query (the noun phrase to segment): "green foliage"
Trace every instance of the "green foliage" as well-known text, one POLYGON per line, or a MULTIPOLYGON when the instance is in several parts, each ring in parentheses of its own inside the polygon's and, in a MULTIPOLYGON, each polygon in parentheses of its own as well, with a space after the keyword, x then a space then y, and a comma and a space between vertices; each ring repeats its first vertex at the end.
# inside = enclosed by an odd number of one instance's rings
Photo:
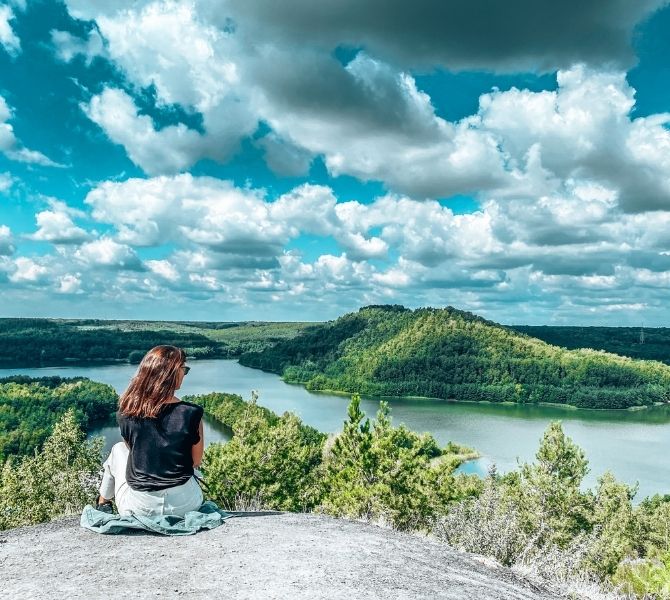
POLYGON ((282 341, 262 351, 242 354, 239 361, 245 365, 280 373, 286 381, 302 383, 310 390, 336 390, 372 395, 403 396, 415 395, 457 400, 503 402, 549 402, 593 408, 623 408, 670 401, 670 367, 654 361, 637 361, 607 353, 586 349, 570 351, 556 347, 454 308, 409 310, 401 307, 362 307, 358 312, 345 315, 335 321, 309 327, 293 339, 282 341))
POLYGON ((244 352, 256 352, 261 351, 281 341, 291 339, 313 324, 309 323, 293 322, 239 322, 223 324, 197 323, 198 330, 217 344, 224 346, 227 357, 237 357, 244 352))
POLYGON ((597 532, 596 540, 591 549, 589 557, 590 568, 598 573, 610 575, 614 573, 620 561, 626 557, 633 555, 637 532, 637 528, 632 500, 637 489, 617 481, 610 472, 606 472, 599 480, 594 499, 590 508, 590 527, 597 532))
POLYGON ((454 471, 470 450, 454 444, 442 451, 431 436, 413 433, 403 426, 392 427, 388 406, 383 402, 373 426, 360 409, 360 398, 354 395, 348 409, 348 419, 340 436, 329 438, 303 423, 294 415, 286 413, 280 417, 252 401, 246 403, 239 395, 216 393, 184 398, 202 405, 207 413, 233 429, 233 439, 225 445, 213 444, 205 450, 203 470, 211 498, 229 509, 241 505, 252 505, 285 510, 319 510, 332 514, 388 521, 400 529, 427 528, 430 521, 452 500, 479 491, 478 477, 454 476, 454 471))
POLYGON ((635 517, 637 532, 636 536, 637 544, 636 550, 640 555, 655 556, 666 554, 670 554, 670 496, 656 495, 652 497, 643 499, 636 508, 635 517))
POLYGON ((245 404, 240 411, 236 396, 230 395, 210 395, 204 399, 204 406, 220 408, 209 414, 217 414, 225 418, 223 422, 232 426, 234 438, 226 444, 212 444, 206 449, 202 468, 211 498, 223 507, 234 508, 239 504, 253 502, 265 508, 281 510, 305 511, 314 507, 319 502, 318 468, 321 462, 322 446, 326 436, 303 424, 294 414, 286 413, 279 417, 259 407, 253 402, 245 404))
POLYGON ((441 453, 433 438, 427 434, 419 435, 402 426, 392 427, 387 404, 382 402, 373 426, 360 409, 360 397, 355 394, 352 398, 342 433, 335 438, 324 459, 324 496, 321 509, 333 515, 386 521, 399 529, 426 529, 444 501, 454 495, 453 472, 459 462, 444 460, 432 466, 430 460, 441 453))
POLYGON ((201 359, 216 358, 218 354, 217 348, 214 346, 205 346, 203 347, 188 347, 184 348, 185 354, 190 358, 197 359, 201 359))
MULTIPOLYGON (((240 395, 217 392, 204 395, 190 396, 184 396, 182 400, 202 405, 206 413, 230 429, 234 429, 235 423, 241 418, 246 416, 249 403, 245 402, 240 395)), ((270 425, 275 425, 279 417, 267 408, 256 405, 255 410, 260 413, 261 417, 270 425)))
POLYGON ((0 529, 33 524, 50 520, 60 516, 74 514, 80 511, 86 503, 93 502, 96 496, 101 466, 100 455, 104 440, 100 436, 89 442, 85 442, 85 434, 80 428, 74 409, 69 409, 61 416, 41 450, 21 459, 9 458, 4 464, 0 473, 0 529))
POLYGON ((503 478, 507 494, 516 505, 523 530, 530 536, 536 548, 568 549, 582 539, 589 539, 588 547, 584 549, 582 569, 600 576, 611 575, 621 560, 633 553, 637 533, 632 502, 636 489, 619 482, 608 472, 601 476, 595 491, 581 489, 584 478, 588 471, 588 463, 582 450, 565 435, 559 422, 552 422, 545 431, 534 463, 522 465, 519 471, 503 478))
POLYGON ((538 450, 535 463, 522 465, 517 477, 508 479, 510 492, 519 508, 521 520, 526 531, 536 537, 538 544, 554 544, 562 548, 581 531, 587 530, 590 526, 588 497, 580 492, 580 486, 588 470, 588 464, 582 450, 565 435, 559 422, 552 422, 545 431, 538 450))
POLYGON ((91 381, 84 378, 62 378, 58 377, 36 378, 21 376, 0 379, 0 463, 9 456, 30 454, 44 443, 57 419, 63 415, 66 410, 72 408, 79 426, 86 429, 94 425, 107 422, 117 408, 118 396, 111 386, 91 381))
POLYGON ((597 585, 609 581, 620 586, 627 593, 652 598, 670 598, 670 496, 647 498, 636 508, 631 503, 637 489, 617 481, 610 472, 601 476, 595 489, 584 490, 582 484, 589 467, 584 454, 563 432, 559 423, 551 423, 543 435, 535 461, 503 476, 493 474, 488 477, 480 494, 451 504, 446 515, 435 522, 434 531, 439 537, 461 549, 494 557, 505 564, 514 566, 545 581, 597 585))
POLYGON ((640 598, 654 599, 655 598, 667 600, 670 596, 670 553, 666 553, 661 558, 625 561, 620 564, 612 579, 613 583, 619 587, 623 593, 631 594, 640 598))
POLYGON ((140 350, 133 350, 129 353, 128 358, 128 362, 131 364, 139 364, 142 360, 145 354, 145 352, 140 350))
POLYGON ((4 343, 0 346, 0 364, 4 366, 34 366, 66 364, 70 361, 92 361, 127 360, 132 350, 144 354, 153 346, 164 344, 180 346, 202 347, 211 345, 211 340, 200 332, 183 332, 148 328, 124 329, 122 322, 74 320, 26 319, 0 319, 0 335, 4 343))
MULTIPOLYGON (((514 566, 546 581, 560 582, 573 581, 595 583, 604 581, 616 571, 618 566, 636 555, 636 545, 647 546, 632 500, 636 490, 619 482, 608 472, 601 477, 595 490, 582 490, 582 484, 589 466, 582 450, 565 435, 559 422, 549 424, 542 438, 535 461, 503 476, 493 473, 489 475, 480 494, 451 504, 446 515, 435 522, 434 531, 440 538, 461 549, 494 557, 504 564, 514 566)), ((645 512, 652 515, 661 506, 658 502, 645 512)))
POLYGON ((589 348, 638 359, 652 360, 670 363, 670 328, 609 327, 551 326, 512 326, 511 329, 544 341, 550 344, 568 349, 589 348), (641 343, 641 332, 643 332, 643 339, 641 343))

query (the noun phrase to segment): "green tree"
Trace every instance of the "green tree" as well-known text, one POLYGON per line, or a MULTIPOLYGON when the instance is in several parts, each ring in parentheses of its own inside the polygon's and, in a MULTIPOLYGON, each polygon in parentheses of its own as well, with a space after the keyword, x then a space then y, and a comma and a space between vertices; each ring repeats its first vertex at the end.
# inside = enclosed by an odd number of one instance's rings
POLYGON ((242 353, 240 363, 282 374, 286 381, 304 383, 308 389, 331 389, 371 395, 416 395, 474 401, 553 402, 593 408, 622 408, 668 401, 670 385, 670 367, 657 362, 635 360, 590 349, 569 350, 553 346, 465 312, 449 307, 443 309, 423 308, 414 311, 394 306, 368 306, 333 321, 306 328, 294 338, 282 340, 261 350, 242 353))
POLYGON ((311 509, 318 503, 320 491, 317 473, 321 460, 322 448, 325 436, 306 426, 294 414, 286 413, 279 418, 269 419, 265 411, 252 402, 233 422, 233 439, 225 444, 212 444, 206 449, 203 462, 203 472, 211 498, 225 508, 233 509, 242 504, 254 504, 262 507, 280 510, 303 511, 311 509))
POLYGON ((372 518, 374 511, 369 486, 373 477, 372 437, 370 422, 360 408, 360 395, 354 394, 348 407, 348 419, 344 424, 343 431, 335 439, 330 449, 327 448, 324 462, 325 470, 325 495, 323 506, 325 511, 338 516, 347 516, 372 518))
POLYGON ((432 436, 415 434, 404 427, 393 427, 390 420, 388 404, 382 401, 373 427, 360 408, 360 397, 354 393, 348 409, 349 419, 327 453, 324 462, 325 470, 323 510, 334 515, 387 521, 398 529, 427 529, 436 509, 435 482, 440 481, 440 493, 447 495, 448 478, 453 473, 454 463, 447 461, 441 463, 431 472, 431 459, 441 453, 432 436))
POLYGON ((81 511, 84 505, 95 500, 101 469, 101 451, 104 438, 98 437, 87 443, 84 433, 79 426, 74 411, 70 408, 59 420, 41 450, 21 459, 11 457, 4 463, 0 476, 0 529, 33 524, 50 520, 60 516, 74 514, 81 511))
POLYGON ((63 378, 57 377, 33 378, 22 376, 0 379, 0 464, 9 456, 30 455, 45 442, 55 423, 68 408, 73 409, 77 420, 84 430, 94 424, 107 422, 116 409, 118 396, 111 386, 95 382, 82 378, 63 378))
POLYGON ((131 364, 139 364, 142 360, 146 352, 142 350, 132 350, 128 355, 128 362, 131 364))
POLYGON ((522 465, 518 478, 510 478, 512 494, 516 494, 516 500, 521 512, 521 517, 527 530, 535 533, 539 540, 564 547, 581 532, 590 529, 588 497, 580 492, 580 486, 588 470, 588 464, 583 451, 563 432, 560 422, 552 422, 545 431, 534 463, 522 465))
POLYGON ((636 488, 617 481, 609 471, 599 478, 591 513, 591 523, 597 534, 596 541, 590 552, 589 560, 593 569, 602 575, 614 573, 620 561, 633 553, 636 539, 636 527, 632 500, 636 492, 636 488))
POLYGON ((664 554, 670 554, 670 496, 656 495, 652 497, 643 499, 636 508, 635 515, 637 550, 639 554, 653 557, 664 554))

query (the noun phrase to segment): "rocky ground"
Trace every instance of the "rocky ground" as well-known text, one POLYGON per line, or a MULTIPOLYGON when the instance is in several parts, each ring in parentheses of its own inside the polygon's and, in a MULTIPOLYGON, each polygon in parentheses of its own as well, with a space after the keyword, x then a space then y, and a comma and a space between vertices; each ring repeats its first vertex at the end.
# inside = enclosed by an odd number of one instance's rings
POLYGON ((188 598, 346 599, 381 598, 387 599, 514 600, 537 600, 551 598, 547 593, 521 581, 509 570, 459 552, 433 540, 361 523, 308 514, 283 514, 279 515, 232 518, 217 529, 183 537, 164 537, 141 532, 127 535, 101 535, 79 528, 79 517, 69 517, 49 523, 0 532, 0 598, 169 598, 182 596, 188 598))

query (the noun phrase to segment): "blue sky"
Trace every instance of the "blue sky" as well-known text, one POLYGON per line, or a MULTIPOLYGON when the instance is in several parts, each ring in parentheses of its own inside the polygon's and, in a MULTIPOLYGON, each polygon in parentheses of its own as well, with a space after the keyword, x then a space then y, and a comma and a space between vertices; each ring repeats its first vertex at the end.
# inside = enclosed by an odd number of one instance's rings
POLYGON ((14 0, 0 5, 0 316, 23 316, 229 320, 326 320, 369 303, 400 303, 410 307, 452 305, 503 323, 670 326, 666 297, 670 278, 670 6, 662 0, 564 3, 520 1, 512 6, 420 0, 410 6, 402 1, 292 0, 277 5, 256 0, 143 2, 14 0))

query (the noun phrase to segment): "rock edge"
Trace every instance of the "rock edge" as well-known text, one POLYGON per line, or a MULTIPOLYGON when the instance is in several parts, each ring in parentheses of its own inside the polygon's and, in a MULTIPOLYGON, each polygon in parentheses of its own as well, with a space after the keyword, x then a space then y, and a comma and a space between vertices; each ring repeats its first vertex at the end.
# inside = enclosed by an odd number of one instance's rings
POLYGON ((0 567, 3 577, 1 596, 25 598, 168 598, 181 596, 202 599, 228 596, 238 599, 264 598, 323 599, 393 598, 402 599, 432 598, 454 600, 546 600, 554 596, 519 579, 512 571, 471 555, 461 553, 432 539, 398 532, 368 524, 313 514, 286 513, 281 515, 233 518, 217 529, 183 537, 165 537, 141 532, 128 535, 101 535, 79 528, 79 517, 68 517, 44 524, 0 532, 0 567))

